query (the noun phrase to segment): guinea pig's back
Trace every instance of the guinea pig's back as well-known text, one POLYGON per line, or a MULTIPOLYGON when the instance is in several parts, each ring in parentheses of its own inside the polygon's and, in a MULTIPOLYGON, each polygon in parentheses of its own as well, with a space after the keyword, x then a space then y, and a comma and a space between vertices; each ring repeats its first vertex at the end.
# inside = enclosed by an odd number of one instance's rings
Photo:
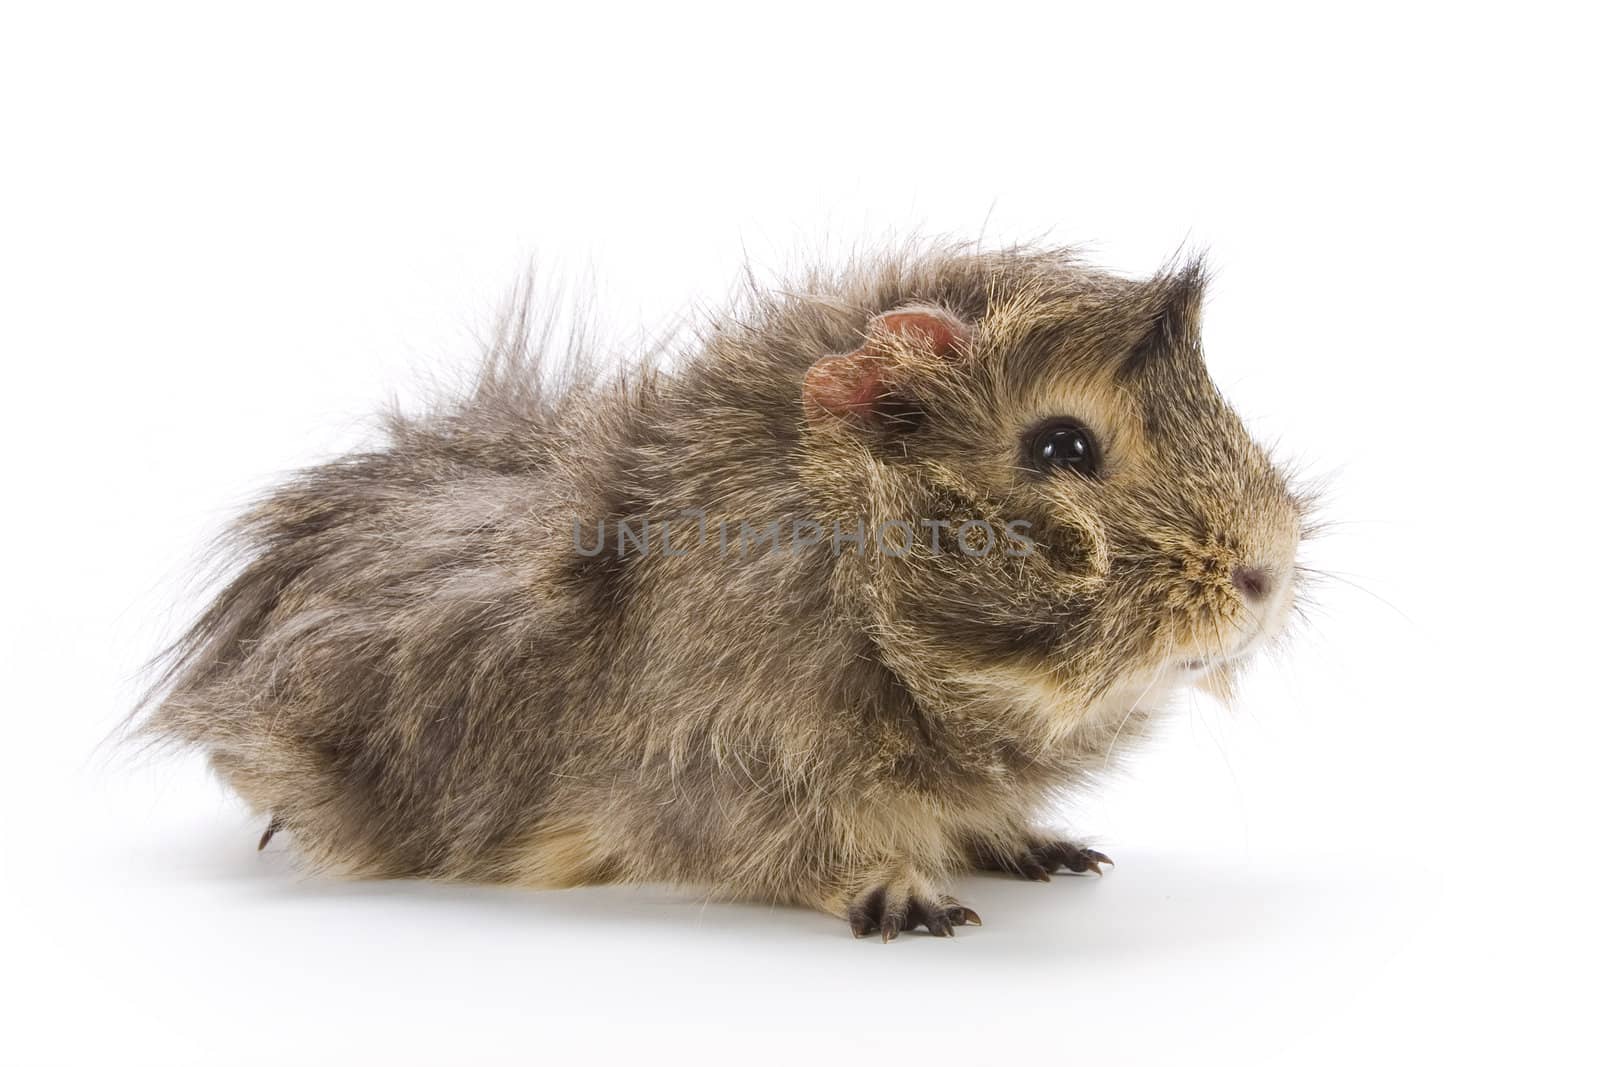
POLYGON ((352 873, 483 877, 502 845, 538 817, 549 775, 563 756, 558 721, 568 698, 559 690, 575 672, 551 667, 582 657, 590 639, 585 583, 570 581, 572 493, 567 477, 540 459, 545 427, 533 423, 457 420, 394 423, 387 447, 303 471, 267 497, 236 526, 231 542, 241 561, 238 571, 173 652, 164 694, 143 731, 204 749, 218 773, 256 809, 296 835, 297 844, 314 860, 352 873))

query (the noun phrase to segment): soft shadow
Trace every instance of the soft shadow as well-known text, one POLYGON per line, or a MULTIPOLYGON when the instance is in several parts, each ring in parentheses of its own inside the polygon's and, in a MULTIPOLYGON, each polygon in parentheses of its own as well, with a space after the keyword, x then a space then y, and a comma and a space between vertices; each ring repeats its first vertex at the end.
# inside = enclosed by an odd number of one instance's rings
MULTIPOLYGON (((956 896, 983 915, 984 926, 959 930, 956 937, 1013 962, 1056 960, 1065 952, 1099 958, 1202 946, 1209 952, 1235 945, 1256 947, 1315 925, 1343 925, 1383 893, 1369 881, 1289 864, 1216 860, 1198 853, 1123 852, 1105 876, 1056 875, 1048 884, 977 874, 957 881, 956 896)), ((528 932, 551 926, 622 932, 684 928, 735 938, 850 936, 841 921, 799 908, 710 900, 694 890, 652 886, 603 886, 556 890, 404 880, 342 880, 302 869, 295 859, 290 835, 281 835, 259 853, 254 844, 261 829, 236 822, 128 853, 126 871, 159 882, 207 880, 234 884, 260 905, 350 901, 425 913, 445 913, 528 932)), ((902 935, 905 940, 935 940, 919 933, 902 935)))

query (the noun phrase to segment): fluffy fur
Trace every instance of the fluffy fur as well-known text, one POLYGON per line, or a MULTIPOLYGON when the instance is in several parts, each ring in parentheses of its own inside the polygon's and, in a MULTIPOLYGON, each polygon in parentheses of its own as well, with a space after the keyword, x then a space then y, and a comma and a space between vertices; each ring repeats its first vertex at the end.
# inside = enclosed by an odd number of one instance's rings
POLYGON ((947 893, 952 875, 978 865, 1039 877, 1052 869, 1095 870, 1105 857, 1042 832, 1033 821, 1057 792, 1080 786, 1139 736, 1172 687, 1194 681, 1224 688, 1235 663, 1278 629, 1291 601, 1302 505, 1208 380, 1197 336, 1202 271, 1188 265, 1140 282, 1090 270, 1065 251, 920 248, 747 298, 666 369, 648 362, 609 374, 542 367, 525 308, 506 331, 469 398, 423 417, 393 419, 383 446, 296 474, 243 518, 232 535, 240 569, 174 650, 144 730, 203 749, 222 778, 315 862, 358 876, 418 876, 560 887, 620 880, 686 883, 726 896, 801 903, 848 918, 856 933, 923 926, 938 934, 977 916, 947 893), (908 553, 720 542, 715 531, 812 519, 827 531, 919 519, 1026 521, 1037 550, 1026 556, 933 551, 922 524, 908 553), (1039 473, 1025 462, 1029 427, 1061 414, 1089 425, 1104 455, 1102 477, 1039 473), (860 414, 818 410, 813 365, 844 353, 866 358, 882 381, 860 414), (873 334, 886 312, 935 310, 961 328, 943 351, 922 334, 873 334), (670 521, 672 552, 616 550, 617 521, 670 521), (1266 587, 1244 589, 1229 577, 1247 566, 1266 587))

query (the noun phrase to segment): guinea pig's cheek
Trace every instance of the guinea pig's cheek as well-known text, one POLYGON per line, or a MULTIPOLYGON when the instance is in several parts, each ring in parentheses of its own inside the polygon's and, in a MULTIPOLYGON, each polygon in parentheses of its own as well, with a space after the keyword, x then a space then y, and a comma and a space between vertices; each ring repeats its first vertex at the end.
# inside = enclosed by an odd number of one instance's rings
POLYGON ((1085 505, 1058 493, 1050 499, 1050 510, 1021 529, 1028 537, 1031 548, 1029 555, 1065 573, 1082 578, 1104 579, 1110 567, 1110 537, 1102 520, 1085 505))

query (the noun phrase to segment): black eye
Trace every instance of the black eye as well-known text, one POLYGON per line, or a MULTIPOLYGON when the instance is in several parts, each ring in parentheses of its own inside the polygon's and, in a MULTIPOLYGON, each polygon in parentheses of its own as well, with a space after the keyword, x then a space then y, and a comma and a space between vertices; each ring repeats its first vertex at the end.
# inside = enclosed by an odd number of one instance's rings
POLYGON ((1070 470, 1086 477, 1094 477, 1099 473, 1100 463, 1099 450, 1092 434, 1081 423, 1071 419, 1055 419, 1038 428, 1027 439, 1028 460, 1034 469, 1044 473, 1060 470, 1070 470))

